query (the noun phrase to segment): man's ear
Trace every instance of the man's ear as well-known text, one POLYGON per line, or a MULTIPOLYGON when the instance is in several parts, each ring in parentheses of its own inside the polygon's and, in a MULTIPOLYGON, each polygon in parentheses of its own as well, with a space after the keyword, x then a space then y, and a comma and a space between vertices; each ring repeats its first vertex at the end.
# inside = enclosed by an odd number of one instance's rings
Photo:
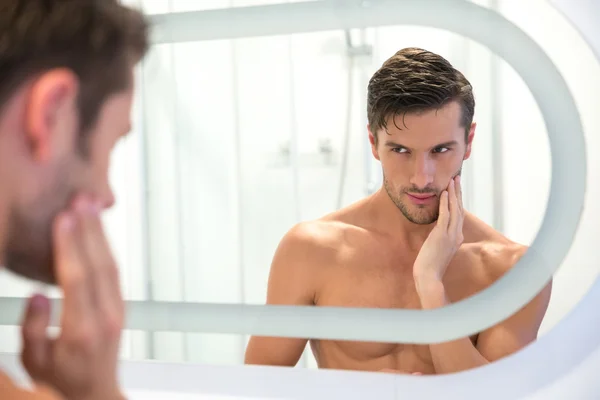
POLYGON ((33 158, 39 162, 46 162, 62 150, 60 148, 73 141, 72 135, 76 132, 78 123, 76 102, 79 88, 77 77, 70 71, 62 69, 56 69, 48 72, 39 77, 32 85, 29 94, 25 112, 25 129, 26 139, 33 158))
POLYGON ((372 153, 375 159, 380 160, 380 156, 379 155, 377 145, 378 143, 376 135, 372 132, 370 125, 367 125, 367 128, 369 137, 369 141, 371 145, 372 153))
POLYGON ((467 137, 466 150, 465 155, 463 159, 466 160, 470 157, 472 147, 472 143, 474 138, 476 127, 476 123, 472 123, 467 137))

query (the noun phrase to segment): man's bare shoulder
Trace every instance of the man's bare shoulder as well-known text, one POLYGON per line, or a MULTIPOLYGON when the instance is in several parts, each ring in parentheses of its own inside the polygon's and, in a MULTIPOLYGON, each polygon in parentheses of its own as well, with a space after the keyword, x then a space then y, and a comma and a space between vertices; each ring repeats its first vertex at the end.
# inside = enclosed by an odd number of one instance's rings
POLYGON ((334 221, 315 220, 299 223, 294 226, 284 235, 277 248, 271 265, 267 297, 267 304, 289 304, 302 305, 315 304, 323 283, 326 279, 328 270, 338 264, 340 258, 339 256, 344 246, 344 228, 334 221))
POLYGON ((489 240, 480 242, 476 246, 479 259, 483 268, 498 278, 512 268, 521 258, 528 248, 527 246, 514 242, 504 238, 503 240, 489 240))
POLYGON ((370 234, 367 228, 362 227, 359 221, 361 212, 357 205, 353 205, 334 212, 317 219, 300 222, 291 228, 284 236, 280 242, 277 251, 278 256, 295 263, 306 265, 306 262, 331 265, 335 264, 341 254, 347 254, 348 249, 353 248, 370 234))
POLYGON ((470 215, 469 222, 469 233, 464 236, 470 239, 463 245, 463 250, 469 258, 482 268, 488 276, 498 279, 515 265, 528 250, 528 246, 516 242, 511 240, 482 221, 470 215))
POLYGON ((297 255, 308 252, 321 255, 330 254, 337 252, 344 241, 345 235, 349 227, 345 223, 331 219, 320 219, 301 222, 292 227, 285 235, 281 241, 279 247, 297 255))
MULTIPOLYGON (((502 277, 505 273, 512 269, 529 249, 528 246, 510 241, 511 240, 489 240, 466 244, 465 254, 471 267, 469 276, 471 284, 468 294, 474 294, 487 288, 502 277)), ((550 279, 546 286, 541 290, 529 304, 529 309, 533 309, 532 318, 544 314, 548 306, 553 284, 552 279, 550 279)))
MULTIPOLYGON (((525 245, 506 240, 504 241, 481 243, 480 258, 482 267, 492 276, 494 281, 502 277, 507 272, 515 266, 527 252, 531 251, 530 247, 525 245)), ((543 302, 547 305, 552 289, 552 278, 538 295, 538 297, 544 298, 543 302)), ((543 263, 543 258, 539 259, 543 263)))

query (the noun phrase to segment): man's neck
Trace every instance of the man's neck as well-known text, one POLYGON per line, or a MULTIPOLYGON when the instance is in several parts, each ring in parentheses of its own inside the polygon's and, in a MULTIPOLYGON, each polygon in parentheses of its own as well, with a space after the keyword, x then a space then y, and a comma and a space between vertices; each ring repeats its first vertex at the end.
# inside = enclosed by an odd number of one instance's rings
MULTIPOLYGON (((11 175, 15 173, 10 169, 15 167, 10 165, 12 158, 6 154, 6 148, 0 148, 0 268, 4 267, 5 257, 4 251, 6 247, 6 243, 8 239, 8 227, 10 208, 10 200, 9 196, 12 192, 13 187, 12 183, 9 179, 11 175)), ((3 147, 4 143, 3 138, 3 133, 0 126, 0 147, 3 147)))
POLYGON ((371 202, 377 223, 383 231, 388 232, 390 236, 411 249, 418 251, 434 227, 436 222, 426 225, 415 224, 407 219, 390 198, 384 188, 382 188, 372 196, 371 202))
POLYGON ((21 169, 18 162, 19 158, 19 151, 23 150, 24 142, 21 141, 25 134, 19 135, 15 134, 23 129, 23 122, 25 117, 28 88, 25 86, 13 95, 11 100, 3 105, 3 110, 0 114, 0 267, 2 267, 6 256, 5 251, 8 240, 11 205, 14 200, 14 190, 18 187, 21 169))
POLYGON ((6 248, 6 244, 8 232, 8 212, 7 208, 4 204, 4 199, 2 198, 2 194, 0 191, 0 270, 4 265, 5 258, 4 249, 6 248))

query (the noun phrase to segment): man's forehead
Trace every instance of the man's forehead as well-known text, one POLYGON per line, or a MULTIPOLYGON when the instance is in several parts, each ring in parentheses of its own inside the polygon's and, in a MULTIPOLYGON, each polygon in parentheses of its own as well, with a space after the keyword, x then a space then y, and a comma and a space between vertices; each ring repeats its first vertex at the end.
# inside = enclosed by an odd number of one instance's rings
POLYGON ((399 138, 417 140, 439 140, 444 141, 453 140, 457 135, 464 134, 464 127, 462 126, 461 109, 452 105, 449 105, 438 109, 433 109, 417 112, 413 112, 397 114, 388 118, 384 132, 388 138, 399 138))

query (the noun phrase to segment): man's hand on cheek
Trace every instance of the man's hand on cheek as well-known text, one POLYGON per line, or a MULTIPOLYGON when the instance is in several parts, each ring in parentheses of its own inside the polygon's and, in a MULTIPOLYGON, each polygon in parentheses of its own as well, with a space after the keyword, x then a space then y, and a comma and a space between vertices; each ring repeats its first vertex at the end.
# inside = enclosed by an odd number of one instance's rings
POLYGON ((413 266, 413 275, 417 289, 421 297, 426 296, 428 292, 433 291, 432 296, 437 296, 440 289, 441 282, 447 267, 461 245, 463 241, 463 229, 464 212, 462 202, 462 194, 460 182, 460 175, 451 180, 447 190, 443 191, 440 198, 439 215, 436 225, 432 230, 421 248, 413 266))
POLYGON ((61 214, 56 219, 53 232, 55 263, 57 282, 63 291, 63 305, 61 319, 61 332, 58 338, 50 339, 45 333, 49 323, 50 309, 48 300, 41 296, 34 296, 30 302, 22 325, 23 341, 23 364, 33 380, 51 386, 67 398, 91 400, 100 399, 121 399, 116 370, 120 338, 124 317, 124 307, 119 282, 119 275, 101 224, 99 204, 88 198, 82 196, 75 201, 72 209, 61 214))

